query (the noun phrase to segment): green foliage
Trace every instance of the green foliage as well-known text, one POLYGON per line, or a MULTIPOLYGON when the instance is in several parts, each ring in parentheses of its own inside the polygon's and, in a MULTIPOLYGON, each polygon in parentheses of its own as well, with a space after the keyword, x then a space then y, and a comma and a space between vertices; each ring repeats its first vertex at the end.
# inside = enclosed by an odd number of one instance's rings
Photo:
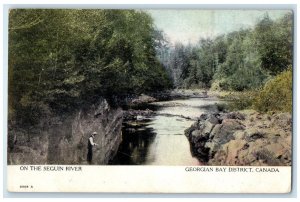
POLYGON ((226 96, 225 95, 225 99, 228 101, 227 108, 231 111, 240 110, 249 109, 253 108, 253 102, 257 95, 257 92, 255 91, 245 91, 241 92, 238 92, 232 93, 226 96))
MULTIPOLYGON (((47 9, 12 9, 9 15, 9 101, 10 116, 23 124, 26 116, 31 117, 26 111, 37 111, 38 116, 43 116, 45 111, 51 111, 57 113, 65 113, 71 111, 85 104, 96 102, 100 95, 109 97, 114 95, 132 93, 139 93, 160 90, 170 87, 170 81, 163 67, 156 58, 155 52, 156 40, 155 30, 150 16, 142 11, 124 10, 47 9)), ((34 123, 33 119, 29 122, 34 123)))
POLYGON ((255 45, 258 50, 261 62, 262 67, 267 70, 268 70, 271 75, 275 75, 281 72, 286 69, 290 65, 292 65, 292 56, 293 46, 292 39, 293 33, 292 35, 293 29, 293 13, 290 12, 280 19, 276 21, 271 20, 268 15, 265 15, 263 19, 257 24, 254 30, 255 40, 255 45))
POLYGON ((292 50, 293 46, 292 37, 293 14, 289 12, 284 16, 276 21, 272 21, 267 14, 251 29, 243 29, 226 34, 218 36, 212 39, 200 39, 198 44, 193 46, 189 45, 176 44, 174 48, 169 48, 165 46, 157 50, 158 56, 173 79, 175 87, 192 88, 206 88, 211 87, 216 90, 231 90, 236 91, 253 90, 262 86, 269 78, 278 74, 286 69, 288 65, 292 65, 292 50))
MULTIPOLYGON (((260 65, 259 55, 256 49, 253 45, 254 38, 253 33, 249 30, 240 30, 242 31, 232 33, 227 36, 226 40, 228 49, 224 62, 219 64, 214 77, 214 82, 218 83, 220 89, 225 90, 243 91, 244 90, 254 89, 262 85, 264 81, 267 77, 267 73, 263 71, 260 65)), ((216 84, 213 85, 216 86, 216 84)))
POLYGON ((292 110, 292 69, 290 66, 290 68, 284 71, 283 72, 267 82, 262 89, 255 98, 253 104, 254 104, 254 108, 258 110, 263 112, 272 111, 291 112, 292 110))
POLYGON ((257 111, 264 112, 276 111, 283 112, 292 112, 292 71, 291 67, 286 70, 272 79, 270 79, 262 88, 255 91, 233 92, 227 95, 223 99, 228 100, 226 108, 231 111, 235 110, 252 109, 259 110, 257 111))

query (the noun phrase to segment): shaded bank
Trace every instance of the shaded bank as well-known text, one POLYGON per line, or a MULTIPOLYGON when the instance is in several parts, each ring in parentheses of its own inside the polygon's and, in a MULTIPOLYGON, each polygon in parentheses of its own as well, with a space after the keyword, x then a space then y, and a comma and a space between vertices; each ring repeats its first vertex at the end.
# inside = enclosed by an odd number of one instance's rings
MULTIPOLYGON (((99 165, 106 165, 115 155, 122 140, 122 130, 123 118, 127 119, 129 112, 121 108, 141 107, 145 107, 147 103, 152 102, 158 99, 167 99, 169 93, 166 92, 157 94, 156 99, 150 96, 144 95, 139 96, 135 95, 125 95, 125 100, 120 96, 115 99, 100 98, 96 104, 87 105, 71 113, 66 113, 58 115, 49 112, 46 116, 41 116, 38 123, 29 127, 22 126, 13 121, 9 121, 8 126, 8 165, 27 164, 88 164, 87 160, 88 144, 88 139, 91 133, 95 130, 98 134, 94 140, 98 145, 93 148, 93 159, 92 164, 99 165)), ((133 110, 134 117, 141 115, 145 111, 141 110, 133 110)))
POLYGON ((87 145, 90 134, 95 130, 98 134, 94 141, 99 145, 93 148, 93 164, 107 164, 110 158, 114 156, 122 139, 121 130, 122 126, 123 112, 120 108, 111 108, 105 99, 100 99, 97 105, 93 105, 86 109, 81 109, 69 115, 57 117, 41 118, 40 123, 36 126, 26 130, 17 127, 13 125, 9 124, 8 137, 8 164, 14 165, 17 164, 87 164, 87 145))

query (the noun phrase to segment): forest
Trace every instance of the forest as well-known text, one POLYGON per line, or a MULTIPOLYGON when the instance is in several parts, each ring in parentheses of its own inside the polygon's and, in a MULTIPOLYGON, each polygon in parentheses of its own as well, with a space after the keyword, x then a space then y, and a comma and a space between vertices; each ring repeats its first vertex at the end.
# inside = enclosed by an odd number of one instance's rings
POLYGON ((58 114, 64 114, 83 106, 97 102, 100 96, 108 98, 114 95, 139 93, 163 90, 171 87, 171 83, 163 67, 156 57, 155 50, 160 43, 155 37, 157 32, 149 15, 141 11, 127 10, 77 10, 27 9, 10 10, 9 17, 9 119, 13 120, 22 125, 33 125, 38 122, 40 116, 53 113, 58 114))
POLYGON ((160 30, 155 27, 151 17, 147 12, 135 10, 111 10, 63 9, 56 10, 46 9, 16 9, 9 12, 9 120, 13 120, 22 125, 33 125, 38 122, 40 116, 53 113, 60 114, 71 112, 80 107, 94 103, 102 96, 108 98, 117 95, 138 94, 176 88, 196 89, 201 88, 214 90, 237 91, 246 92, 246 106, 255 105, 257 110, 266 111, 272 110, 291 111, 292 100, 293 13, 289 13, 277 20, 272 20, 267 14, 257 22, 253 28, 244 29, 210 38, 201 38, 197 44, 184 45, 179 43, 173 44, 168 41, 168 37, 160 30), (253 100, 249 99, 249 95, 253 96, 253 100), (278 101, 277 97, 283 98, 278 101))
MULTIPOLYGON (((291 11, 272 11, 266 12, 248 11, 257 16, 256 21, 251 17, 252 26, 247 26, 218 34, 198 38, 192 43, 177 42, 169 38, 173 34, 158 26, 157 16, 161 16, 160 10, 156 16, 149 10, 67 9, 12 9, 9 11, 8 46, 8 164, 13 165, 27 164, 104 165, 194 165, 279 166, 291 166, 292 127, 293 73, 294 16, 291 11), (274 13, 281 14, 274 18, 274 13)), ((179 12, 170 10, 168 18, 179 17, 179 12)), ((208 22, 202 10, 194 12, 208 22)), ((210 11, 215 16, 225 11, 210 11)), ((187 11, 187 20, 191 20, 191 13, 187 11)), ((159 20, 166 22, 171 19, 160 18, 159 20)), ((235 13, 246 14, 241 9, 235 13)), ((174 25, 180 24, 174 19, 174 25)), ((205 32, 207 28, 199 26, 205 32)))
POLYGON ((292 41, 292 13, 289 13, 277 21, 273 21, 267 14, 257 23, 253 29, 243 29, 213 38, 201 38, 196 45, 189 44, 185 45, 178 43, 172 45, 167 43, 167 36, 162 36, 166 41, 165 45, 157 51, 159 59, 164 65, 173 79, 175 87, 184 88, 210 88, 224 90, 228 90, 241 91, 249 89, 254 89, 262 85, 266 80, 276 75, 292 66, 292 52, 293 48, 292 41))
POLYGON ((293 13, 289 12, 277 20, 272 20, 266 12, 262 19, 259 19, 253 28, 243 29, 225 34, 212 38, 201 38, 197 44, 190 44, 186 45, 179 43, 173 45, 168 42, 168 37, 161 33, 161 39, 165 41, 164 45, 157 50, 158 57, 164 66, 172 80, 175 88, 202 89, 202 88, 211 90, 241 92, 230 99, 235 101, 233 109, 254 108, 259 111, 269 111, 273 110, 290 112, 292 109, 292 80, 293 48, 293 13))

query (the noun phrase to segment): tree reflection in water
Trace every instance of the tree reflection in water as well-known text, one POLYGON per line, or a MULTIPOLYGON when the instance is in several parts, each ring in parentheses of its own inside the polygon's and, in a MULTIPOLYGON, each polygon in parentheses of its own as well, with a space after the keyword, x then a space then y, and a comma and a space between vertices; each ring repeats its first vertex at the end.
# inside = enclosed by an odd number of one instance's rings
POLYGON ((139 125, 135 126, 130 125, 125 123, 123 128, 122 131, 122 137, 123 139, 121 144, 119 147, 118 152, 114 158, 110 163, 112 165, 138 165, 145 164, 147 157, 149 147, 153 142, 157 134, 153 132, 153 128, 150 128, 146 127, 146 122, 142 123, 144 124, 139 123, 139 125))

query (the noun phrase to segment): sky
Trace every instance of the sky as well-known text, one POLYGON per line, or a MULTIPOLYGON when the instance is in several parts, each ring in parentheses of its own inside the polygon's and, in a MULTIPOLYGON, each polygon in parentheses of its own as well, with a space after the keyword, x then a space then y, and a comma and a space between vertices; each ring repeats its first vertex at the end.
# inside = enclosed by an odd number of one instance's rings
POLYGON ((210 37, 211 38, 221 34, 225 34, 243 28, 250 28, 254 26, 257 21, 261 19, 267 12, 271 19, 277 19, 281 17, 291 11, 285 10, 148 10, 147 12, 151 15, 154 20, 154 23, 158 29, 163 30, 168 37, 171 43, 180 42, 184 44, 188 44, 189 43, 194 44, 198 42, 201 37, 206 38, 210 37))

